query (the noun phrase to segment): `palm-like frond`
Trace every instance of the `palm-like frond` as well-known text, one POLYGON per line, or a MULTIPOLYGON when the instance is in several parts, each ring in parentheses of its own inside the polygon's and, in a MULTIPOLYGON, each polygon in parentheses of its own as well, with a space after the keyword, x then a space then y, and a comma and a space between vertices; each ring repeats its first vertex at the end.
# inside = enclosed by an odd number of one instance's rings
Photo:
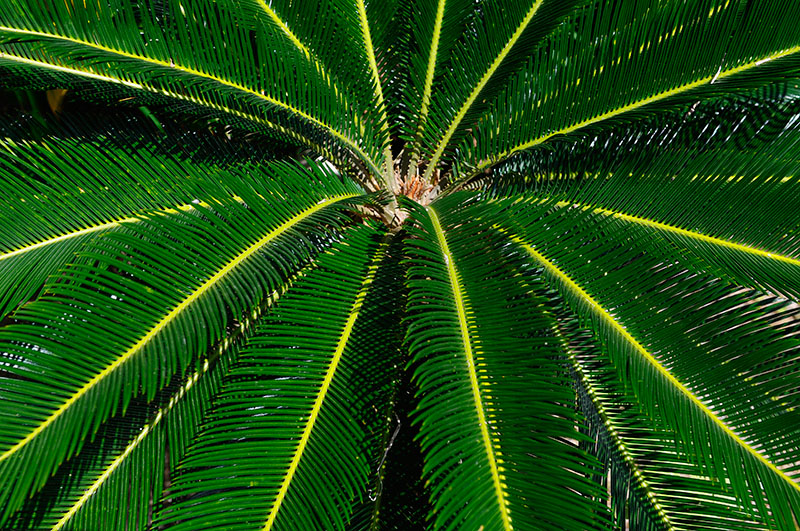
POLYGON ((102 0, 8 0, 0 11, 0 90, 14 90, 20 104, 0 104, 0 477, 0 528, 7 529, 719 529, 797 529, 800 509, 798 183, 800 40, 798 3, 784 0, 527 0, 102 0))
MULTIPOLYGON (((450 144, 465 132, 467 123, 471 125, 486 101, 491 101, 492 96, 507 80, 510 73, 515 71, 528 57, 526 51, 537 45, 570 9, 574 7, 574 2, 534 0, 529 2, 510 1, 486 3, 481 4, 481 16, 474 19, 454 50, 449 67, 443 73, 437 84, 445 89, 432 96, 430 115, 427 127, 423 126, 422 139, 430 151, 429 156, 430 162, 425 171, 424 180, 429 181, 450 144)), ((460 9, 457 2, 450 16, 458 17, 460 9)), ((434 39, 440 35, 434 31, 434 39)))
MULTIPOLYGON (((409 251, 409 348, 414 360, 414 376, 422 394, 415 421, 419 423, 423 450, 426 457, 425 476, 438 486, 433 490, 436 526, 449 528, 478 527, 483 523, 492 528, 528 527, 539 521, 555 527, 594 527, 602 520, 603 506, 590 506, 591 485, 581 480, 583 474, 592 467, 591 460, 572 445, 574 414, 563 381, 565 373, 559 346, 549 330, 542 300, 529 295, 523 284, 499 274, 503 261, 470 244, 474 228, 456 228, 465 220, 456 215, 440 217, 434 206, 413 214, 420 227, 412 229, 409 251), (566 515, 561 504, 587 505, 589 509, 566 515), (515 313, 514 323, 508 322, 508 310, 515 313), (552 483, 539 482, 547 476, 552 483)), ((489 246, 503 244, 495 239, 489 246)))
POLYGON ((637 119, 642 115, 690 105, 699 100, 724 96, 782 82, 794 84, 798 74, 797 64, 796 4, 789 2, 762 3, 710 1, 672 3, 646 2, 628 7, 598 3, 590 9, 577 10, 568 23, 561 25, 531 56, 526 69, 508 80, 507 88, 497 98, 488 112, 478 119, 475 138, 463 143, 459 152, 466 178, 517 152, 545 144, 548 139, 577 131, 586 132, 613 124, 637 119))
MULTIPOLYGON (((5 9, 0 20, 0 42, 5 42, 0 60, 30 71, 29 75, 46 76, 52 72, 105 83, 112 82, 119 88, 145 100, 152 94, 176 100, 200 112, 228 115, 253 121, 312 147, 317 142, 328 148, 339 145, 358 154, 364 163, 375 168, 380 159, 383 140, 368 146, 360 145, 360 138, 381 138, 373 130, 375 120, 363 119, 361 114, 370 107, 371 99, 347 98, 347 94, 359 85, 338 83, 267 2, 254 0, 241 6, 234 2, 160 2, 156 9, 128 3, 73 5, 55 1, 32 6, 15 2, 5 9), (197 42, 214 43, 198 49, 197 42), (319 138, 319 131, 328 139, 319 138)), ((352 8, 331 13, 342 17, 355 15, 352 8)))
MULTIPOLYGON (((195 156, 199 146, 186 146, 186 152, 167 145, 164 139, 152 134, 132 135, 109 126, 107 117, 104 125, 96 121, 94 131, 83 123, 63 137, 32 141, 20 136, 20 126, 10 125, 4 132, 7 138, 0 142, 0 177, 5 195, 0 201, 0 302, 0 319, 31 298, 48 278, 73 258, 77 250, 102 233, 113 231, 126 224, 137 223, 141 214, 157 211, 189 210, 197 195, 186 182, 215 181, 221 185, 231 175, 218 164, 228 164, 224 153, 230 149, 219 143, 204 142, 203 148, 214 147, 216 160, 205 162, 195 156), (113 137, 125 135, 130 144, 123 144, 113 137)), ((142 128, 142 120, 128 115, 124 124, 131 128, 142 128)), ((257 158, 249 163, 264 163, 264 158, 257 158)))
POLYGON ((649 415, 677 433, 709 476, 728 482, 744 507, 755 507, 761 515, 771 513, 778 528, 788 528, 793 520, 791 506, 796 506, 799 494, 794 457, 797 439, 794 398, 787 391, 796 379, 796 368, 792 368, 799 346, 773 326, 785 317, 779 305, 761 303, 756 293, 740 290, 714 278, 692 272, 659 247, 652 235, 614 225, 621 222, 580 208, 565 212, 546 203, 537 207, 492 216, 493 226, 532 258, 531 265, 562 295, 571 309, 598 334, 602 347, 649 415), (759 493, 763 490, 770 502, 769 511, 759 493), (546 239, 540 237, 542 226, 551 232, 546 239), (596 234, 608 234, 608 240, 596 238, 596 234), (735 337, 724 333, 737 328, 735 337))
POLYGON ((543 204, 548 202, 565 213, 572 210, 603 218, 612 218, 622 230, 647 232, 698 273, 710 270, 731 282, 796 299, 798 295, 797 218, 794 214, 800 206, 796 204, 797 172, 800 162, 796 155, 799 137, 797 101, 792 97, 779 103, 761 102, 756 107, 751 100, 729 102, 722 110, 717 106, 696 108, 699 116, 671 129, 671 138, 663 139, 664 131, 649 125, 634 127, 629 136, 616 140, 616 147, 603 155, 608 138, 595 138, 592 143, 598 146, 581 153, 580 161, 552 160, 538 166, 523 162, 490 179, 496 197, 518 197, 521 201, 543 204), (709 124, 709 117, 720 114, 731 129, 709 124), (653 195, 667 185, 671 191, 654 201, 653 195), (774 207, 777 203, 784 206, 777 212, 774 207))
POLYGON ((86 528, 147 527, 151 498, 157 498, 168 480, 161 459, 169 452, 172 474, 177 464, 173 459, 183 454, 189 441, 195 434, 219 386, 220 379, 237 353, 234 348, 224 349, 222 359, 204 360, 185 378, 177 378, 157 395, 151 407, 142 399, 134 400, 128 407, 126 414, 110 421, 98 431, 95 442, 90 442, 72 459, 54 475, 37 495, 28 500, 10 523, 13 528, 81 529, 86 528))
POLYGON ((589 451, 604 461, 610 474, 602 473, 598 478, 610 491, 616 526, 624 527, 626 518, 633 529, 763 529, 766 523, 756 512, 744 510, 723 483, 713 481, 686 451, 675 432, 668 430, 660 423, 652 421, 610 363, 593 343, 590 333, 571 331, 569 349, 575 379, 583 411, 587 412, 587 431, 591 438, 589 451))
MULTIPOLYGON (((315 187, 298 179, 290 189, 286 178, 281 185, 233 186, 243 204, 212 184, 204 188, 208 203, 199 202, 190 211, 156 212, 136 224, 128 224, 98 240, 67 271, 46 286, 44 296, 15 312, 15 322, 2 330, 3 358, 13 364, 6 369, 12 376, 4 390, 3 417, 8 422, 2 440, 3 494, 10 496, 3 505, 13 511, 30 491, 40 487, 57 466, 79 449, 84 438, 141 392, 151 400, 178 370, 183 371, 222 336, 227 324, 251 311, 320 246, 325 246, 325 233, 298 241, 281 250, 280 238, 316 216, 324 216, 335 225, 337 216, 329 207, 359 192, 346 187, 320 172, 315 187), (35 467, 25 466, 26 456, 45 454, 35 467), (42 326, 68 307, 70 312, 49 326, 42 326), (48 388, 48 399, 30 402, 48 388), (150 270, 156 264, 162 275, 159 281, 150 270), (127 365, 142 367, 136 371, 123 369, 127 365), (34 352, 27 346, 31 344, 39 345, 34 352), (148 288, 143 297, 143 282, 148 288)), ((285 166, 274 169, 285 177, 298 170, 285 166)))
POLYGON ((196 529, 213 522, 231 529, 282 526, 289 528, 344 528, 357 503, 374 494, 374 481, 390 416, 390 400, 396 380, 398 357, 397 326, 381 327, 380 321, 397 310, 382 288, 391 277, 390 243, 377 241, 377 231, 364 228, 351 233, 287 294, 284 303, 258 329, 227 378, 204 429, 183 462, 171 495, 175 500, 156 521, 180 529, 196 529), (297 326, 297 314, 306 315, 306 326, 297 326), (353 403, 359 405, 357 418, 349 413, 353 403), (381 351, 380 359, 371 356, 381 351))

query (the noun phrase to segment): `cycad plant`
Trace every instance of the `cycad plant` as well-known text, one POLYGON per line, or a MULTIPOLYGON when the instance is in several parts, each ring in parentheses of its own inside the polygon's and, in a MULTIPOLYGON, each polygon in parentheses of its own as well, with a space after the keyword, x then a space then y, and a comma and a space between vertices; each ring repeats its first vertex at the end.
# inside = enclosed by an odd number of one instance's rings
POLYGON ((5 0, 0 7, 0 84, 32 104, 3 104, 0 138, 0 529, 161 530, 457 529, 461 530, 608 529, 796 530, 800 514, 800 2, 774 0, 5 0))

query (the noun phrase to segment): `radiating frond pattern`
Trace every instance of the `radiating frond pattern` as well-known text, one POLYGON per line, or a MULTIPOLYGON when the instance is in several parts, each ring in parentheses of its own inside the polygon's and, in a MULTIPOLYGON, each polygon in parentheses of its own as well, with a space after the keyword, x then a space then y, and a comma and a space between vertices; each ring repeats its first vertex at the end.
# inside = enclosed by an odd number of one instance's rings
POLYGON ((796 0, 6 0, 0 8, 0 530, 467 530, 797 531, 800 517, 800 15, 796 0))

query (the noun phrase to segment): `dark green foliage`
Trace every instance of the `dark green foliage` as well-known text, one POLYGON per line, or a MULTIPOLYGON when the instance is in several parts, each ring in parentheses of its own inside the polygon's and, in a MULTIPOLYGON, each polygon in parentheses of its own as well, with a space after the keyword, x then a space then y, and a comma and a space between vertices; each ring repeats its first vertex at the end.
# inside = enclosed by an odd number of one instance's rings
POLYGON ((0 15, 0 529, 103 530, 416 530, 800 530, 800 28, 800 3, 793 0, 99 0, 5 0, 0 15))

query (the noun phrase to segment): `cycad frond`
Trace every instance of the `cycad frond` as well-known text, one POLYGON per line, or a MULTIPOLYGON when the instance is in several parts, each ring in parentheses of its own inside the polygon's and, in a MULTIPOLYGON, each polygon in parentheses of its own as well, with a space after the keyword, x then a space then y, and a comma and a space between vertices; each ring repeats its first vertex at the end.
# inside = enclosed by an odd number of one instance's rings
MULTIPOLYGON (((134 116, 126 116, 124 122, 120 119, 92 123, 68 124, 76 128, 55 137, 32 140, 20 137, 20 127, 12 125, 5 128, 5 139, 0 141, 0 184, 4 191, 0 204, 0 320, 34 295, 48 278, 74 258, 76 252, 97 236, 139 221, 139 216, 151 212, 188 211, 200 192, 192 189, 200 182, 216 182, 219 186, 234 176, 219 165, 229 166, 229 148, 207 139, 176 149, 162 138, 146 132, 143 121, 134 116), (204 161, 196 155, 199 149, 212 150, 213 157, 204 161), (120 136, 130 143, 122 144, 120 136)), ((241 159, 237 173, 242 174, 248 159, 241 159)), ((248 162, 259 164, 265 161, 262 156, 248 162)))
POLYGON ((185 378, 177 378, 160 393, 149 407, 143 399, 133 400, 125 414, 104 424, 96 434, 96 441, 88 443, 79 454, 65 464, 34 497, 27 502, 10 523, 12 528, 77 529, 127 527, 147 527, 150 497, 157 497, 165 485, 164 455, 181 456, 188 441, 194 436, 224 373, 236 349, 226 349, 223 360, 204 360, 185 378))
POLYGON ((495 214, 493 226, 530 257, 532 269, 560 293, 573 312, 598 335, 604 352, 616 366, 646 412, 673 430, 710 477, 729 482, 742 507, 752 507, 762 515, 770 514, 778 528, 788 528, 793 520, 792 509, 800 500, 794 457, 797 438, 796 399, 787 391, 796 379, 795 362, 799 345, 775 326, 784 319, 785 304, 763 304, 757 294, 741 290, 711 277, 686 269, 653 241, 652 235, 614 226, 616 221, 588 211, 563 212, 546 204, 509 215, 495 214), (547 227, 548 237, 543 239, 541 227, 547 227), (597 238, 596 234, 609 234, 608 240, 597 238), (724 333, 737 328, 736 336, 724 333), (747 323, 742 323, 742 315, 748 315, 747 323), (643 290, 642 281, 652 287, 643 290))
POLYGON ((45 295, 15 313, 15 323, 0 331, 4 360, 26 360, 6 369, 13 377, 6 382, 1 414, 8 427, 3 433, 1 462, 5 511, 13 511, 29 493, 38 489, 57 466, 79 449, 86 436, 141 392, 152 400, 157 390, 167 384, 176 371, 184 371, 211 345, 225 336, 225 326, 251 311, 330 237, 322 232, 284 246, 279 238, 301 228, 313 216, 335 225, 339 215, 329 207, 359 193, 357 189, 345 187, 318 169, 316 187, 297 179, 308 177, 294 167, 274 167, 275 174, 296 175, 294 186, 249 186, 245 184, 234 187, 244 204, 209 186, 208 203, 195 204, 189 212, 154 213, 136 224, 127 225, 94 241, 92 247, 80 253, 80 258, 45 288, 45 295), (35 467, 22 467, 29 455, 42 455, 35 467), (70 312, 53 324, 41 326, 68 307, 70 312), (47 395, 30 405, 32 397, 40 397, 47 388, 47 395), (153 267, 162 272, 159 280, 152 273, 153 267), (142 294, 142 283, 149 287, 142 294))
POLYGON ((423 180, 429 181, 450 144, 458 138, 457 133, 465 133, 465 124, 472 125, 487 101, 491 101, 493 94, 508 81, 509 74, 524 64, 528 56, 527 50, 537 45, 575 5, 572 1, 533 0, 522 2, 512 0, 481 4, 481 17, 476 17, 455 48, 449 67, 436 82, 446 89, 434 95, 431 102, 429 127, 423 129, 422 137, 427 148, 430 161, 425 171, 423 180))
POLYGON ((592 464, 570 441, 575 438, 569 394, 559 382, 566 374, 560 346, 550 331, 542 300, 531 295, 525 285, 500 273, 504 267, 500 250, 503 240, 482 240, 494 253, 472 245, 476 228, 457 214, 439 214, 436 205, 412 213, 419 227, 412 229, 409 245, 409 347, 414 364, 414 379, 422 394, 416 413, 425 460, 424 473, 430 483, 436 528, 527 528, 538 522, 559 528, 596 527, 603 521, 603 506, 591 504, 592 486, 583 480, 592 464), (542 489, 536 487, 544 477, 559 478, 542 489), (575 508, 567 514, 558 505, 569 502, 575 508), (513 324, 505 317, 510 310, 515 316, 513 324))
POLYGON ((558 327, 565 336, 582 410, 587 414, 586 430, 592 442, 582 446, 605 462, 610 478, 604 472, 597 477, 609 489, 616 526, 623 527, 627 518, 632 529, 691 529, 748 530, 763 529, 767 523, 754 512, 743 510, 738 501, 727 489, 727 485, 714 480, 690 457, 678 436, 656 420, 649 417, 633 393, 627 388, 612 364, 593 343, 591 334, 564 323, 558 327))
POLYGON ((78 455, 69 460, 16 515, 10 526, 36 528, 63 529, 147 527, 154 507, 159 508, 158 497, 176 472, 181 458, 198 431, 221 385, 221 381, 239 355, 244 340, 251 335, 255 324, 294 282, 295 277, 276 290, 249 315, 243 317, 239 328, 210 348, 205 358, 196 361, 186 377, 178 375, 148 404, 146 397, 136 397, 127 407, 125 413, 103 425, 95 436, 97 440, 87 444, 78 455), (128 500, 121 511, 120 500, 128 500), (165 455, 169 456, 168 463, 164 463, 165 455))
POLYGON ((580 157, 580 161, 550 160, 539 165, 523 162, 483 182, 496 188, 493 196, 525 204, 550 205, 568 215, 585 215, 614 225, 620 233, 645 233, 672 252, 674 257, 699 273, 710 271, 732 282, 796 299, 800 293, 798 278, 800 259, 796 234, 798 230, 797 174, 800 164, 797 154, 800 131, 797 124, 800 109, 794 97, 779 103, 763 102, 757 105, 751 100, 729 102, 722 110, 716 106, 697 108, 698 117, 670 130, 671 137, 664 139, 664 131, 651 123, 632 127, 628 136, 616 140, 616 146, 604 155, 608 139, 598 135, 580 157), (713 115, 734 129, 708 124, 713 115), (670 194, 661 193, 668 185, 670 194))
POLYGON ((797 84, 799 47, 794 22, 800 13, 792 11, 799 7, 792 2, 758 3, 712 1, 676 3, 647 2, 628 8, 598 2, 592 9, 579 10, 532 53, 526 69, 512 78, 485 114, 476 120, 476 137, 462 144, 459 155, 471 169, 464 168, 466 178, 515 153, 546 144, 551 138, 578 131, 587 132, 639 119, 642 115, 689 106, 698 101, 722 97, 777 83, 797 84), (723 35, 727 38, 708 39, 708 35, 723 35))
POLYGON ((281 527, 343 529, 357 504, 370 496, 386 430, 391 418, 388 400, 396 383, 398 346, 397 326, 376 326, 392 303, 380 289, 393 273, 384 270, 391 266, 390 243, 378 241, 379 233, 372 228, 350 231, 341 243, 320 259, 317 269, 305 275, 286 296, 282 305, 259 327, 227 379, 201 435, 182 463, 171 493, 175 500, 157 521, 177 529, 196 529, 209 522, 224 523, 229 529, 281 527), (361 404, 359 418, 349 414, 352 403, 361 404), (298 315, 308 315, 308 326, 297 326, 298 315), (385 349, 379 359, 370 355, 380 347, 385 349), (291 338, 291 347, 287 349, 286 340, 291 338), (197 504, 200 499, 214 502, 197 504), (203 488, 196 488, 201 477, 203 488))
POLYGON ((355 153, 370 167, 377 167, 384 141, 362 146, 360 138, 380 138, 374 130, 374 120, 361 118, 361 111, 370 109, 370 100, 350 101, 345 98, 351 87, 342 86, 315 62, 307 49, 270 15, 275 13, 264 3, 253 2, 238 10, 236 2, 163 2, 157 10, 148 10, 123 1, 108 5, 92 4, 71 6, 62 2, 50 1, 34 6, 12 4, 0 17, 0 62, 12 62, 19 68, 27 65, 31 75, 46 76, 50 72, 73 75, 79 78, 115 84, 136 97, 147 98, 152 94, 169 97, 208 113, 221 112, 244 118, 251 115, 262 125, 287 133, 297 129, 305 137, 314 137, 314 130, 328 135, 327 148, 338 144, 355 153), (201 42, 212 42, 212 46, 197 46, 201 42), (231 55, 245 60, 229 61, 231 55))

